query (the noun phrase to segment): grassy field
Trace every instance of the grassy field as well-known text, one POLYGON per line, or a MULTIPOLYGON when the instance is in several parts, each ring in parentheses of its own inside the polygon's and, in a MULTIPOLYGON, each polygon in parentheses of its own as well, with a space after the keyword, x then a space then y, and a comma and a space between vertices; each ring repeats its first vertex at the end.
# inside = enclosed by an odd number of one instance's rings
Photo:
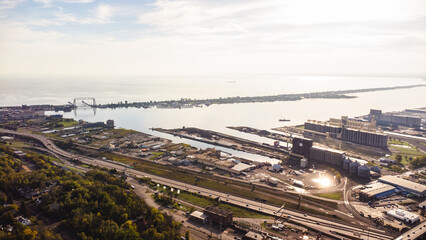
POLYGON ((112 138, 121 138, 126 136, 130 134, 137 133, 137 132, 133 130, 123 129, 112 129, 104 132, 110 133, 112 134, 112 138))
POLYGON ((102 153, 101 156, 114 161, 120 162, 131 165, 132 164, 137 162, 137 160, 131 159, 124 156, 116 155, 118 154, 108 153, 102 153))
POLYGON ((63 125, 64 128, 68 127, 72 127, 73 126, 78 125, 78 122, 72 119, 64 119, 61 121, 57 123, 63 125))
POLYGON ((151 155, 150 159, 153 160, 154 160, 161 157, 163 154, 164 156, 164 152, 151 152, 152 157, 151 155))
POLYGON ((315 195, 320 197, 325 198, 331 199, 338 200, 342 199, 343 195, 342 192, 333 192, 331 193, 323 193, 315 194, 315 195))
POLYGON ((424 153, 420 152, 417 148, 410 144, 406 142, 397 140, 395 139, 391 139, 393 140, 388 141, 389 148, 393 154, 388 158, 396 160, 395 159, 398 154, 402 156, 402 159, 401 164, 405 166, 410 164, 410 157, 413 159, 417 157, 420 157, 424 155, 424 153), (400 146, 395 146, 395 145, 399 145, 400 146))
POLYGON ((186 192, 182 192, 182 193, 176 196, 176 198, 189 203, 199 206, 204 208, 209 206, 213 204, 215 202, 211 199, 210 199, 186 192))

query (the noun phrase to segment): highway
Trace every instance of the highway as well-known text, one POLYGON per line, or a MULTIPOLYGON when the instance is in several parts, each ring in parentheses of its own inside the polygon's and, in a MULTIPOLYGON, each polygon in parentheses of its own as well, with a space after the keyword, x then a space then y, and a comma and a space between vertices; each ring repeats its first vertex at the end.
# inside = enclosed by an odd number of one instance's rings
MULTIPOLYGON (((397 240, 411 240, 420 239, 420 237, 422 237, 426 232, 426 222, 423 222, 396 238, 394 239, 397 240)), ((421 238, 421 239, 425 239, 423 238, 421 238)))
MULTIPOLYGON (((275 215, 279 208, 278 207, 220 192, 195 186, 165 178, 145 173, 137 170, 131 169, 119 164, 70 153, 59 148, 49 139, 43 136, 27 133, 13 131, 4 129, 0 129, 0 133, 5 134, 22 136, 38 140, 48 149, 56 154, 66 158, 79 160, 83 163, 111 169, 114 168, 118 170, 125 171, 136 177, 150 177, 152 181, 166 186, 184 190, 213 198, 220 198, 220 201, 227 202, 242 207, 250 209, 270 215, 275 215)), ((285 216, 289 216, 291 220, 305 226, 322 232, 340 239, 347 239, 342 236, 349 236, 353 238, 373 240, 389 240, 394 238, 388 235, 384 231, 373 228, 364 228, 335 222, 307 215, 302 213, 289 210, 284 210, 285 216)))

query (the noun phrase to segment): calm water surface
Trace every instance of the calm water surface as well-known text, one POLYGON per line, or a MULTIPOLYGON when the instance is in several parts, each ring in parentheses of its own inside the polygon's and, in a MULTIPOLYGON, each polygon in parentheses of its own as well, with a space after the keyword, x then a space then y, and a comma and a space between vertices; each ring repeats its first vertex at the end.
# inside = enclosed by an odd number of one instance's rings
MULTIPOLYGON (((172 81, 166 78, 126 79, 119 81, 112 79, 67 80, 67 84, 63 83, 64 79, 31 81, 19 79, 0 79, 0 105, 43 104, 63 104, 77 97, 89 96, 94 97, 98 103, 108 103, 128 100, 129 102, 136 101, 161 100, 188 98, 197 98, 202 99, 218 97, 241 96, 253 96, 292 93, 395 86, 425 83, 422 79, 410 78, 381 78, 347 77, 280 76, 272 75, 267 77, 251 76, 242 76, 230 78, 176 79, 172 81)), ((177 142, 184 142, 202 148, 211 147, 210 145, 151 131, 150 128, 156 127, 167 128, 195 127, 217 131, 262 142, 272 143, 272 140, 228 129, 227 126, 247 126, 263 129, 269 129, 280 126, 301 124, 308 119, 326 120, 332 117, 339 118, 343 115, 351 117, 367 114, 371 108, 381 109, 385 111, 399 111, 409 108, 426 107, 426 86, 418 88, 393 90, 356 94, 358 98, 350 99, 311 99, 289 102, 256 103, 240 104, 214 105, 207 107, 183 109, 138 109, 134 108, 108 109, 97 109, 95 114, 92 109, 85 109, 79 108, 76 112, 64 113, 64 117, 86 120, 92 122, 113 119, 117 127, 132 129, 167 138, 177 142), (280 118, 290 119, 290 122, 278 122, 280 118)), ((268 158, 234 151, 230 149, 222 149, 235 155, 253 160, 275 162, 268 158)))

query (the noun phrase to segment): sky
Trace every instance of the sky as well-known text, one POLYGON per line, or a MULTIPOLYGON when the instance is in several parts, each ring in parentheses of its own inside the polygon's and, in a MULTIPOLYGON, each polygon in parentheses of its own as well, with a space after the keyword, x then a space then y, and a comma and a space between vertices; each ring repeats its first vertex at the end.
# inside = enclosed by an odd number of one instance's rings
POLYGON ((400 0, 222 0, 151 1, 141 0, 98 1, 91 0, 0 0, 0 77, 21 76, 29 77, 64 76, 165 76, 249 74, 301 74, 360 75, 426 75, 426 1, 400 0))

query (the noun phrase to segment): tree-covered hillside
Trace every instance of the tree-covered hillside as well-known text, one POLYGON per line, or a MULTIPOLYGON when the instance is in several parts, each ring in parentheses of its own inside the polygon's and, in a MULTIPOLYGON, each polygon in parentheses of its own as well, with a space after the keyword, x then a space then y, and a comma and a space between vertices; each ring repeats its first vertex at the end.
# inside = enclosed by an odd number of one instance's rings
POLYGON ((62 169, 52 164, 49 157, 28 152, 22 159, 15 158, 12 149, 5 145, 0 145, 0 239, 180 239, 179 230, 180 224, 175 222, 169 217, 163 215, 156 209, 148 207, 130 188, 128 184, 110 173, 98 170, 93 170, 80 175, 76 173, 62 169), (29 225, 27 220, 32 221, 29 225))

